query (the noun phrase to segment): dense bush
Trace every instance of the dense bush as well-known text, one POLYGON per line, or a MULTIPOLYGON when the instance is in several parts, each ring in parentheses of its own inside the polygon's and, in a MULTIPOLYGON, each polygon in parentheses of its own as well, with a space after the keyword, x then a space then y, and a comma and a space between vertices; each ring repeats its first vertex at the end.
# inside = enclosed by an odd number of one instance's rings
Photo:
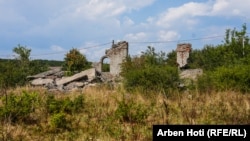
POLYGON ((0 119, 3 120, 7 118, 8 119, 13 122, 23 121, 24 120, 28 121, 29 120, 29 116, 35 109, 37 105, 39 99, 37 99, 37 93, 28 93, 24 91, 19 97, 19 95, 11 94, 7 96, 2 97, 3 106, 1 107, 0 108, 0 119))
POLYGON ((222 91, 229 90, 240 91, 244 93, 250 91, 250 75, 248 71, 249 71, 250 67, 249 65, 236 65, 234 66, 224 67, 224 66, 216 68, 216 70, 211 72, 209 72, 205 75, 199 78, 198 81, 198 87, 200 91, 208 91, 214 89, 212 90, 222 91))
POLYGON ((176 85, 175 85, 178 80, 178 72, 177 68, 166 66, 162 67, 148 67, 144 69, 139 69, 127 72, 125 76, 126 80, 124 81, 124 85, 127 89, 128 90, 133 90, 137 88, 138 88, 144 91, 158 91, 165 90, 173 88, 175 88, 176 85))
POLYGON ((144 92, 153 91, 157 91, 166 90, 174 88, 177 81, 179 80, 178 69, 177 67, 172 67, 166 64, 166 56, 163 52, 157 53, 155 52, 154 48, 150 47, 149 46, 147 51, 145 52, 139 57, 133 57, 135 58, 128 57, 122 65, 122 70, 121 75, 123 76, 125 89, 129 90, 129 91, 138 89, 143 91, 144 92))

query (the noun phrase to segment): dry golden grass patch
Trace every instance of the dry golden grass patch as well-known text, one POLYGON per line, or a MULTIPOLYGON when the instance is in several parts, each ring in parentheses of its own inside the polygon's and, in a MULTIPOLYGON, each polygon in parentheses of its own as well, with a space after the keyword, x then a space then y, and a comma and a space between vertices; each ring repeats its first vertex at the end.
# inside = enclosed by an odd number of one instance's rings
MULTIPOLYGON (((74 91, 65 93, 59 92, 49 92, 45 89, 41 88, 24 87, 8 90, 8 94, 21 95, 24 91, 27 93, 36 93, 40 99, 39 103, 34 112, 31 113, 29 122, 23 122, 11 123, 8 119, 1 121, 0 132, 0 139, 7 140, 60 140, 70 140, 79 141, 83 140, 102 141, 133 140, 152 140, 152 125, 157 124, 250 124, 250 95, 232 91, 222 92, 214 92, 210 94, 202 94, 195 91, 178 92, 174 91, 167 96, 160 93, 143 94, 139 92, 129 93, 122 88, 111 88, 103 86, 98 86, 96 87, 91 87, 78 91, 74 91), (79 95, 84 95, 84 104, 82 110, 76 113, 70 114, 65 113, 66 120, 70 126, 64 129, 53 130, 50 125, 51 119, 53 115, 48 113, 45 106, 48 95, 54 95, 56 100, 63 100, 68 98, 72 100, 76 99, 79 95), (123 106, 129 106, 127 108, 123 106)), ((4 103, 0 103, 0 107, 2 107, 4 103)), ((4 96, 0 97, 2 102, 4 96)))

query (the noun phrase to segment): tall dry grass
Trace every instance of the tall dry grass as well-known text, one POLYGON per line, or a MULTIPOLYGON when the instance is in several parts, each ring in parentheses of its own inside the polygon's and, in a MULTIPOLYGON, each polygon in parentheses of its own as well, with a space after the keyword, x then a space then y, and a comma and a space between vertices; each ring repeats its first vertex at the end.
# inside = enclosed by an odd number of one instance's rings
MULTIPOLYGON (((25 123, 26 122, 11 123, 8 119, 1 121, 0 132, 0 140, 39 140, 44 141, 57 140, 92 141, 143 140, 152 140, 152 125, 157 124, 250 124, 250 94, 243 94, 231 91, 223 92, 214 92, 210 94, 204 94, 193 91, 179 92, 175 91, 171 94, 167 96, 161 93, 154 93, 146 95, 138 92, 130 93, 126 92, 122 87, 114 88, 103 86, 98 86, 96 87, 91 87, 78 91, 74 91, 66 93, 56 92, 48 92, 42 88, 23 87, 8 91, 8 94, 12 93, 19 95, 24 91, 29 93, 36 92, 41 99, 41 103, 43 103, 48 95, 51 94, 55 95, 56 99, 64 99, 69 98, 73 100, 80 95, 84 95, 84 106, 82 111, 71 115, 67 115, 66 117, 70 122, 70 127, 66 129, 61 129, 55 131, 50 128, 50 117, 42 104, 33 111, 30 115, 35 122, 25 123), (128 106, 129 110, 120 108, 125 105, 128 106)), ((2 107, 4 103, 0 103, 0 107, 2 107)), ((1 100, 4 99, 2 95, 1 100)))

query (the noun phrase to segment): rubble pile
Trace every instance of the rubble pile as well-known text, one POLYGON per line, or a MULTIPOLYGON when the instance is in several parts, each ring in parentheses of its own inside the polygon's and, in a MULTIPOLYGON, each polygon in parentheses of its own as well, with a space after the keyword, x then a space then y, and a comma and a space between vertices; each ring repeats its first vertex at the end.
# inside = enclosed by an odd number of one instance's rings
POLYGON ((86 86, 91 85, 91 86, 96 84, 98 82, 104 82, 111 78, 111 75, 110 78, 105 77, 104 79, 101 75, 103 73, 97 72, 95 68, 87 69, 89 70, 82 71, 71 76, 64 76, 64 71, 62 71, 61 67, 54 67, 56 68, 52 68, 48 71, 42 73, 26 77, 30 80, 30 84, 33 86, 42 86, 50 90, 69 91, 83 88, 86 86))

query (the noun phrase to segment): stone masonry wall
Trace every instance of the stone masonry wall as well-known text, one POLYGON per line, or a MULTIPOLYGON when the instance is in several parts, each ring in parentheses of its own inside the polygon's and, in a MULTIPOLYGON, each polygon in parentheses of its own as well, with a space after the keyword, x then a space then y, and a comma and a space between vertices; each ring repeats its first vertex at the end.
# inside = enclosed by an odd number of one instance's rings
POLYGON ((191 44, 187 43, 182 43, 184 44, 178 44, 177 47, 176 51, 177 53, 177 61, 179 68, 183 68, 184 67, 187 65, 187 59, 189 58, 189 54, 191 50, 191 44))

